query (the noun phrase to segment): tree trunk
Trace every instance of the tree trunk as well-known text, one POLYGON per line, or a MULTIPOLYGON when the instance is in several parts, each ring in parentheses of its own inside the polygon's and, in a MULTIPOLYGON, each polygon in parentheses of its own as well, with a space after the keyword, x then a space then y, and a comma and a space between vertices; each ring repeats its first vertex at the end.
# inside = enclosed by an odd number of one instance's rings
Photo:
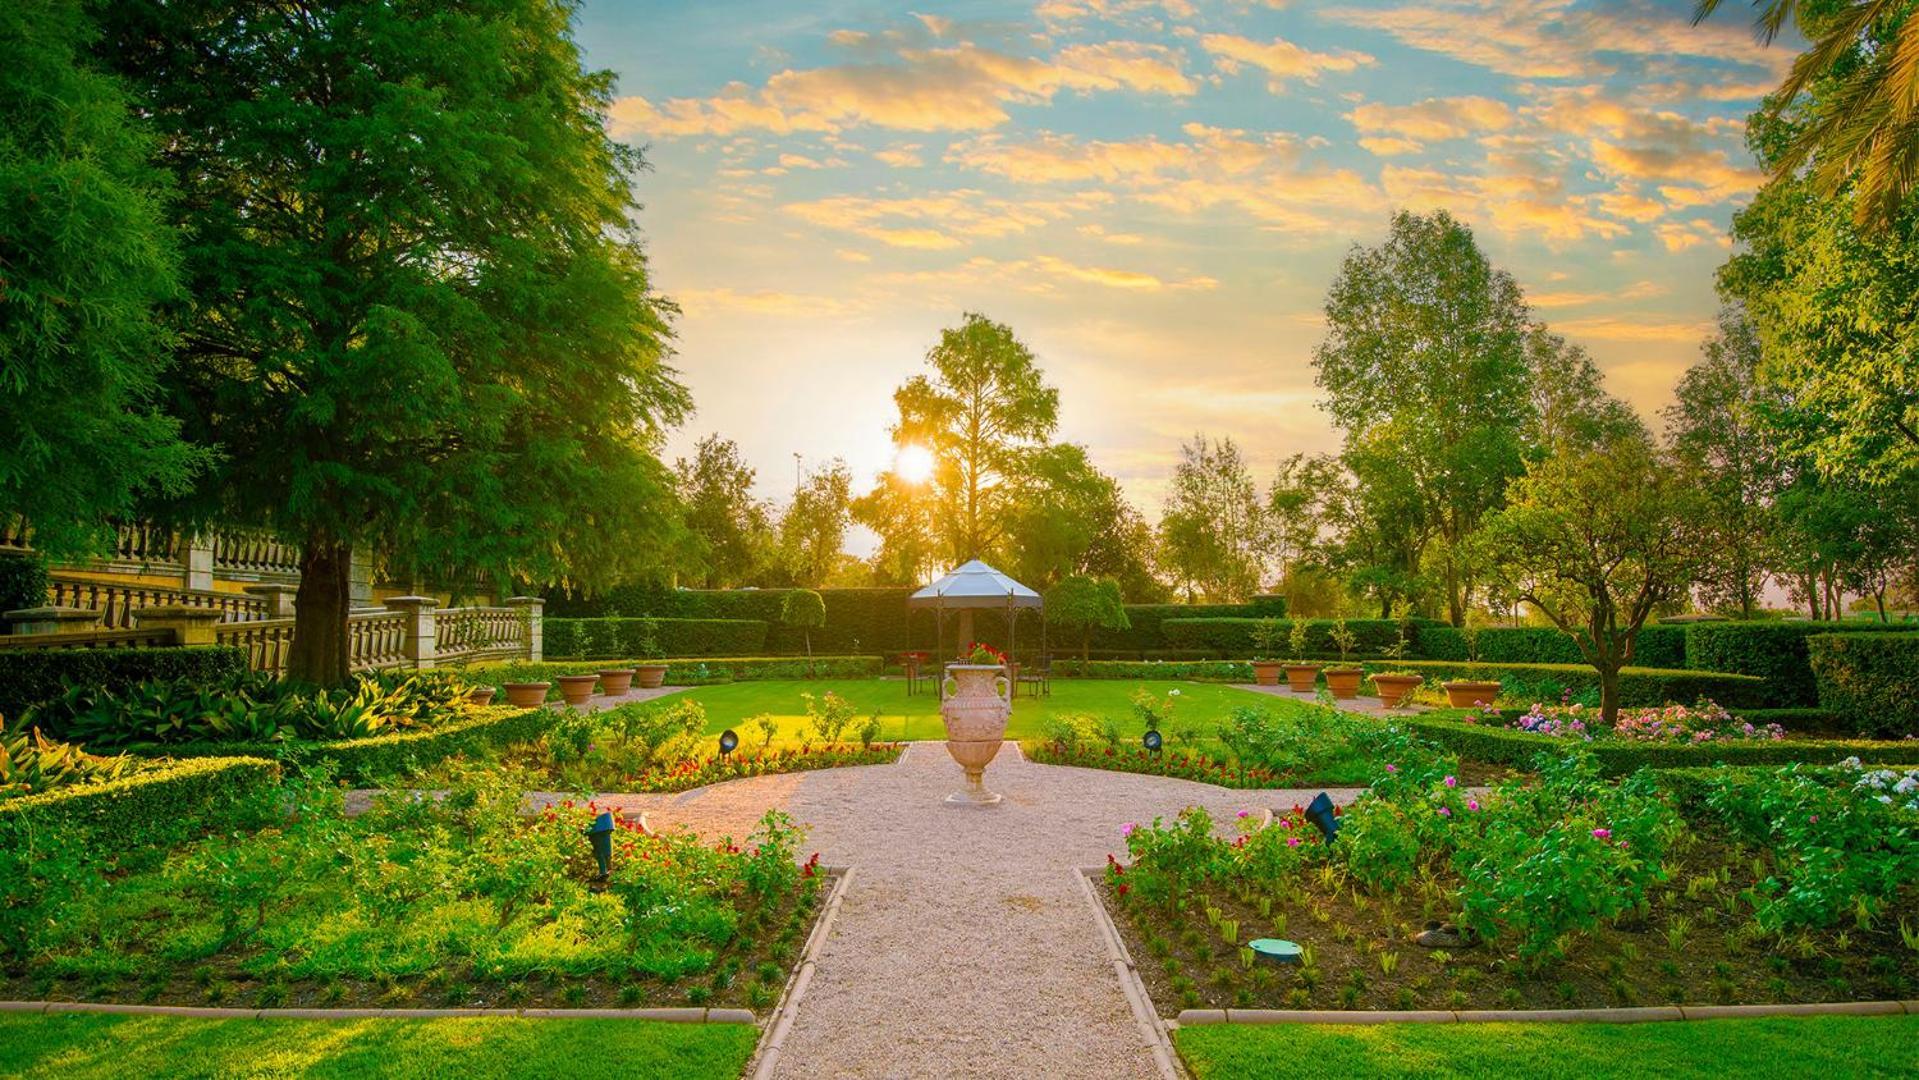
POLYGON ((319 528, 310 533, 301 551, 301 578, 297 593, 293 638, 288 659, 288 678, 323 686, 345 685, 349 678, 348 616, 350 611, 351 546, 319 528))
POLYGON ((1619 672, 1616 664, 1610 662, 1598 668, 1601 690, 1601 721, 1609 729, 1615 725, 1619 708, 1619 672))
MULTIPOLYGON (((1090 662, 1090 626, 1082 632, 1082 661, 1083 665, 1090 662)), ((1082 668, 1082 675, 1086 674, 1086 670, 1082 668)))

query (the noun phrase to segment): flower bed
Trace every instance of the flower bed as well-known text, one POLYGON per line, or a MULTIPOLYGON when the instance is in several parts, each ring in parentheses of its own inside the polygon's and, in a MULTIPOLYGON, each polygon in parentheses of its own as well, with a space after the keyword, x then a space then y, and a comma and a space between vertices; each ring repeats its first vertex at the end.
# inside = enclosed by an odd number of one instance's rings
MULTIPOLYGON (((0 915, 5 997, 253 1006, 486 1006, 739 1005, 762 1010, 776 999, 819 904, 821 879, 816 858, 800 862, 801 831, 773 811, 745 841, 616 832, 610 881, 596 888, 594 859, 582 831, 594 814, 591 806, 560 807, 526 817, 519 788, 480 768, 459 779, 442 800, 387 797, 358 818, 345 817, 337 788, 290 787, 296 811, 277 828, 205 837, 167 852, 135 851, 0 915)), ((70 853, 49 843, 41 858, 64 864, 70 853)))
POLYGON ((1081 767, 1171 777, 1238 789, 1258 789, 1284 786, 1286 778, 1260 768, 1244 768, 1234 763, 1202 754, 1172 751, 1150 752, 1142 747, 1127 749, 1102 745, 1071 745, 1054 740, 1023 745, 1022 750, 1034 763, 1081 767))
MULTIPOLYGON (((1587 741, 1598 739, 1692 744, 1779 740, 1786 736, 1782 725, 1739 718, 1710 700, 1703 699, 1691 707, 1676 704, 1653 708, 1620 709, 1612 728, 1605 727, 1596 709, 1588 709, 1579 703, 1550 706, 1537 703, 1507 726, 1517 731, 1587 741)), ((1483 709, 1466 719, 1470 723, 1499 719, 1501 715, 1497 709, 1483 709)))
MULTIPOLYGON (((1739 765, 1831 764, 1853 756, 1873 762, 1904 763, 1919 757, 1919 742, 1822 739, 1787 737, 1743 740, 1665 741, 1602 738, 1583 743, 1606 774, 1625 775, 1645 766, 1665 769, 1722 764, 1739 765)), ((1445 711, 1397 718, 1396 722, 1421 736, 1448 748, 1466 761, 1524 769, 1533 768, 1540 756, 1562 754, 1568 742, 1566 738, 1510 728, 1495 709, 1492 718, 1484 712, 1445 711)))
POLYGON ((609 777, 596 790, 638 793, 671 793, 739 778, 852 766, 892 764, 905 749, 902 743, 877 743, 869 746, 851 745, 806 745, 796 748, 732 754, 685 760, 672 765, 652 768, 626 777, 609 777))
POLYGON ((1919 903, 1919 877, 1910 861, 1914 815, 1831 786, 1808 789, 1776 778, 1764 812, 1805 813, 1788 832, 1733 821, 1738 795, 1718 795, 1722 808, 1686 822, 1646 774, 1619 783, 1604 779, 1588 755, 1575 752, 1535 781, 1501 783, 1482 794, 1417 766, 1396 770, 1342 814, 1336 840, 1329 845, 1298 809, 1228 840, 1199 809, 1130 831, 1126 860, 1111 859, 1102 890, 1161 1015, 1198 1007, 1305 1009, 1538 1008, 1905 998, 1919 987, 1919 937, 1897 917, 1919 903), (1285 967, 1256 959, 1245 944, 1258 937, 1288 938, 1304 947, 1303 964, 1285 967), (1462 928, 1459 947, 1430 949, 1412 943, 1420 927, 1445 922, 1462 928), (1820 866, 1860 866, 1820 889, 1821 903, 1789 902, 1814 888, 1820 866))

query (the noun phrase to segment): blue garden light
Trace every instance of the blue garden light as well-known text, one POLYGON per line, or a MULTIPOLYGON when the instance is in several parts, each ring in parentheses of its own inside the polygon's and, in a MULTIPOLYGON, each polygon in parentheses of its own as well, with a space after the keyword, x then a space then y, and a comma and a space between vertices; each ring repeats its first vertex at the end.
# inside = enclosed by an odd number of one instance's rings
POLYGON ((1322 833, 1327 843, 1333 842, 1339 827, 1339 822, 1334 805, 1326 792, 1320 792, 1305 809, 1305 815, 1322 833))
POLYGON ((1152 753, 1156 754, 1161 751, 1163 744, 1163 737, 1157 729, 1150 729, 1145 732, 1142 741, 1145 749, 1152 753))
POLYGON ((719 752, 722 757, 729 755, 738 747, 739 738, 736 732, 729 728, 720 735, 718 743, 719 752))
POLYGON ((609 880, 612 849, 612 835, 615 830, 614 818, 612 812, 602 812, 594 820, 591 826, 583 831, 590 840, 599 871, 597 880, 603 882, 609 880))

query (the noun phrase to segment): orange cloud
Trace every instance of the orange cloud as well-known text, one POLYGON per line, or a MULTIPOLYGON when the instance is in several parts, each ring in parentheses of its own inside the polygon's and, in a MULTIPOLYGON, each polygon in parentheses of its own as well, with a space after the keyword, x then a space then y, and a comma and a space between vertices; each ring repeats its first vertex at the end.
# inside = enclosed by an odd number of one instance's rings
POLYGON ((1513 111, 1504 103, 1481 95, 1445 98, 1429 98, 1414 104, 1397 106, 1374 102, 1359 105, 1347 116, 1361 134, 1395 136, 1414 141, 1441 141, 1508 129, 1514 122, 1513 111))
POLYGON ((1314 82, 1324 72, 1346 72, 1375 63, 1375 58, 1366 53, 1343 49, 1330 52, 1317 52, 1306 49, 1280 38, 1262 42, 1231 34, 1212 33, 1200 36, 1200 45, 1215 58, 1215 66, 1227 74, 1237 73, 1243 65, 1258 68, 1269 75, 1268 88, 1275 93, 1282 92, 1288 80, 1314 82))

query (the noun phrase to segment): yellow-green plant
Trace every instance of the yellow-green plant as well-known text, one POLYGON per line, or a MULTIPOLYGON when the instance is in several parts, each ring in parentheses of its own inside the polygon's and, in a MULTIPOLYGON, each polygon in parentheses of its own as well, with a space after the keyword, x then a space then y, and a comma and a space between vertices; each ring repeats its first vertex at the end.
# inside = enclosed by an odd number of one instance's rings
POLYGON ((76 746, 50 739, 36 728, 28 730, 0 734, 0 798, 39 793, 74 784, 117 778, 126 771, 129 762, 123 757, 101 757, 87 754, 76 746))

